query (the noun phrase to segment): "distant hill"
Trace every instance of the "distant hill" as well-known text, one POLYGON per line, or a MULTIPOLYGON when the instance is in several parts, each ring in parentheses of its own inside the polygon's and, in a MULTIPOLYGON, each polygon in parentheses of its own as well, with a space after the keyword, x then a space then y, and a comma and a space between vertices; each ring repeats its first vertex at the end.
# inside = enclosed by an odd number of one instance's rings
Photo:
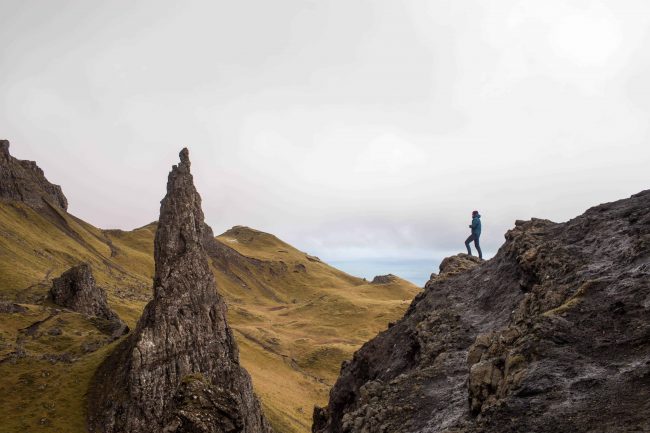
MULTIPOLYGON (((1 432, 32 431, 85 432, 84 401, 88 382, 97 366, 116 344, 107 333, 90 318, 55 306, 47 297, 53 279, 80 262, 88 262, 99 287, 105 288, 110 306, 132 329, 151 295, 155 222, 131 231, 99 229, 67 213, 67 201, 59 187, 49 184, 35 163, 18 161, 8 154, 8 143, 3 142, 0 169, 6 174, 15 169, 22 178, 15 183, 15 176, 0 177, 6 188, 0 188, 0 368, 0 402, 1 432), (29 176, 21 174, 21 167, 31 167, 29 176)), ((419 288, 393 275, 372 284, 336 269, 269 234, 246 227, 237 226, 218 236, 207 236, 204 243, 210 258, 218 290, 226 299, 229 308, 228 319, 235 332, 242 363, 252 376, 255 389, 262 401, 265 412, 277 432, 306 432, 310 430, 313 405, 323 405, 343 362, 367 340, 403 315, 419 288)))

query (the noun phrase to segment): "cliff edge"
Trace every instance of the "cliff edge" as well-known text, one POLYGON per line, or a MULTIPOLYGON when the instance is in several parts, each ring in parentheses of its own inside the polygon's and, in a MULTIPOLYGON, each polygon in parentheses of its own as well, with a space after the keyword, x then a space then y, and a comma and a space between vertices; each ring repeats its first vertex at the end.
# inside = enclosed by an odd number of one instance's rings
POLYGON ((645 191, 626 199, 593 207, 580 216, 562 224, 545 220, 517 221, 514 228, 505 234, 506 241, 493 259, 479 264, 460 255, 445 262, 449 272, 434 276, 400 321, 364 345, 342 368, 326 408, 315 408, 313 431, 320 433, 358 432, 373 433, 419 432, 423 433, 612 432, 650 431, 650 240, 650 191, 645 191))

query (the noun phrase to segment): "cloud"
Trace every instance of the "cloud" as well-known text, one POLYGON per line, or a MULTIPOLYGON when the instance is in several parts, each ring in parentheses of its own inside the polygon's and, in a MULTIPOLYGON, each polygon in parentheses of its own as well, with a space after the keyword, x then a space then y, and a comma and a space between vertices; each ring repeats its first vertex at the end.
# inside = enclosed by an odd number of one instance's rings
POLYGON ((0 127, 17 157, 37 160, 52 181, 62 184, 75 214, 101 227, 136 228, 156 218, 167 172, 181 146, 190 146, 196 182, 203 197, 207 220, 218 232, 240 223, 277 234, 302 249, 334 261, 435 258, 462 249, 470 211, 477 207, 485 217, 484 251, 495 252, 514 219, 536 216, 564 221, 596 203, 620 198, 646 188, 650 155, 648 118, 650 7, 645 1, 494 1, 486 2, 298 1, 186 2, 156 1, 91 4, 78 0, 64 4, 6 1, 0 6, 0 127))

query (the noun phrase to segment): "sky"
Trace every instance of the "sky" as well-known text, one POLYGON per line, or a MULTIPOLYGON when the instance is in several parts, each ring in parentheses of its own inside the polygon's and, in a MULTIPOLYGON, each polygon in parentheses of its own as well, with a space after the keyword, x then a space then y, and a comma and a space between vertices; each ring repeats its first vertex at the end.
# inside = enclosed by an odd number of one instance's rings
POLYGON ((627 197, 650 186, 650 3, 644 0, 489 0, 391 1, 385 0, 93 1, 0 0, 0 138, 9 139, 13 156, 37 161, 50 181, 62 185, 71 213, 101 228, 132 229, 156 220, 168 173, 180 149, 187 146, 207 221, 218 234, 237 224, 273 233, 300 249, 364 278, 391 271, 422 285, 443 257, 463 251, 472 209, 481 211, 483 226, 481 242, 486 258, 493 256, 516 219, 543 218, 564 222, 596 204, 627 197))

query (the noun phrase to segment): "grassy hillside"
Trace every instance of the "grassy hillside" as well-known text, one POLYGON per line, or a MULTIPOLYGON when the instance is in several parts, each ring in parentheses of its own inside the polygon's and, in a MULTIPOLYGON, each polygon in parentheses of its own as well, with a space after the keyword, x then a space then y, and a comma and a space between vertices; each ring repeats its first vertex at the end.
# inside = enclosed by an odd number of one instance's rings
MULTIPOLYGON (((114 346, 90 320, 75 313, 57 310, 45 299, 51 280, 79 261, 90 262, 98 284, 107 290, 110 305, 132 328, 150 296, 153 271, 153 239, 156 227, 154 223, 132 231, 100 230, 56 208, 39 213, 20 203, 0 202, 0 299, 16 301, 28 309, 21 313, 0 313, 0 415, 0 432, 31 431, 84 431, 84 396, 87 383, 97 365, 114 346)), ((268 234, 244 227, 236 227, 217 237, 208 250, 217 285, 229 305, 228 318, 239 344, 241 361, 250 373, 267 415, 277 432, 309 432, 313 404, 322 405, 343 361, 365 341, 402 315, 418 288, 397 278, 386 284, 372 284, 339 271, 268 234)))

